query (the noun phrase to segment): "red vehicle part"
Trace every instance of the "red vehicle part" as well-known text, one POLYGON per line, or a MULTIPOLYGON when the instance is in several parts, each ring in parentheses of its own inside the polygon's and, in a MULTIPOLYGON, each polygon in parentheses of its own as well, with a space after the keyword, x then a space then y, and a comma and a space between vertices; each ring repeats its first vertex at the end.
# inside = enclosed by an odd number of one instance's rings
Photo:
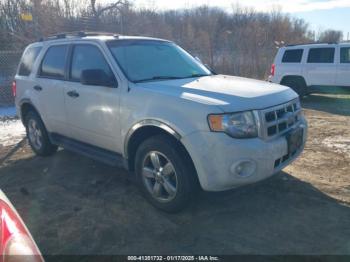
POLYGON ((0 262, 24 261, 33 262, 40 262, 44 261, 40 252, 24 223, 8 200, 0 190, 0 262))
POLYGON ((275 74, 276 66, 277 65, 273 64, 272 63, 270 72, 271 76, 274 76, 275 74))
POLYGON ((17 88, 16 81, 13 81, 12 84, 12 89, 13 97, 16 97, 17 92, 17 88))

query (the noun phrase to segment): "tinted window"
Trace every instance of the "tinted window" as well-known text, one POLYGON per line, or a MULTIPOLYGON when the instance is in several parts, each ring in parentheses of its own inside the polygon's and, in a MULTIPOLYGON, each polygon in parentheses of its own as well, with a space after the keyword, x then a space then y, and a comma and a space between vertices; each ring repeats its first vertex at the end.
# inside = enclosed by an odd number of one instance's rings
POLYGON ((42 62, 40 76, 60 79, 64 78, 64 74, 66 61, 66 57, 68 49, 68 45, 59 45, 57 46, 53 46, 48 49, 42 62))
POLYGON ((18 74, 22 76, 29 76, 31 72, 36 59, 40 52, 42 48, 40 47, 34 47, 27 49, 22 58, 20 65, 18 74))
POLYGON ((60 79, 64 78, 64 71, 66 63, 66 58, 68 50, 68 45, 57 45, 59 46, 54 46, 50 47, 46 53, 41 65, 40 76, 60 79))
POLYGON ((297 49, 295 50, 286 50, 282 59, 282 62, 285 63, 300 63, 302 58, 303 53, 303 49, 297 49))
POLYGON ((334 61, 335 48, 314 48, 309 50, 308 63, 333 63, 334 61))
POLYGON ((341 60, 340 58, 341 63, 350 63, 350 47, 345 47, 347 48, 341 48, 341 60))
POLYGON ((98 69, 103 70, 106 74, 112 78, 114 78, 113 74, 108 64, 100 50, 96 46, 90 45, 76 45, 74 48, 70 75, 70 79, 74 81, 80 81, 81 74, 83 70, 87 70, 98 69))

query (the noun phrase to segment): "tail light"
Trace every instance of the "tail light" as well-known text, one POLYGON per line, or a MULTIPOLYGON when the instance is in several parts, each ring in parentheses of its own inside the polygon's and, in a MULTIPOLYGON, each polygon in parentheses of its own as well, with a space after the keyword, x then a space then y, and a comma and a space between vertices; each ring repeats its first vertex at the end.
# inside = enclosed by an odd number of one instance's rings
POLYGON ((271 76, 274 76, 275 74, 275 64, 272 64, 271 67, 271 71, 270 72, 271 76))
POLYGON ((13 81, 12 84, 12 89, 13 97, 16 97, 17 92, 16 81, 13 81))
POLYGON ((27 229, 21 219, 13 208, 7 203, 0 199, 0 262, 24 261, 33 262, 42 262, 44 261, 39 250, 36 245, 27 229))

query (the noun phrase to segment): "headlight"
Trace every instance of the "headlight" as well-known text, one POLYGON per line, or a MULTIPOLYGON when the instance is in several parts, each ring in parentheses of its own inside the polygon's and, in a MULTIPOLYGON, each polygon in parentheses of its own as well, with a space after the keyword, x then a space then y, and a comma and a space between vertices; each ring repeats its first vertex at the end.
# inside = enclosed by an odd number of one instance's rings
POLYGON ((252 111, 247 111, 245 112, 235 113, 231 114, 213 115, 208 115, 208 120, 211 131, 218 132, 224 132, 231 136, 235 138, 254 138, 258 136, 258 121, 252 111))

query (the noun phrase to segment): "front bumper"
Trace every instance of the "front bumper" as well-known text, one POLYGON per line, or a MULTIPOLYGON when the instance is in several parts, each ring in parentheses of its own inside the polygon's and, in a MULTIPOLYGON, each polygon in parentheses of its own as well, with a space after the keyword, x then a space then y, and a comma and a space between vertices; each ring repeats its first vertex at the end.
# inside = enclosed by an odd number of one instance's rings
POLYGON ((234 139, 223 133, 204 132, 196 132, 182 138, 183 143, 192 157, 198 176, 202 188, 207 191, 222 191, 248 184, 254 183, 267 178, 278 172, 297 158, 303 150, 307 136, 307 125, 304 117, 297 126, 303 129, 303 141, 302 145, 296 153, 292 156, 285 158, 288 153, 288 147, 285 135, 266 141, 259 138, 249 139, 234 139), (237 173, 239 165, 248 172, 237 173), (275 164, 278 160, 278 165, 275 164))

